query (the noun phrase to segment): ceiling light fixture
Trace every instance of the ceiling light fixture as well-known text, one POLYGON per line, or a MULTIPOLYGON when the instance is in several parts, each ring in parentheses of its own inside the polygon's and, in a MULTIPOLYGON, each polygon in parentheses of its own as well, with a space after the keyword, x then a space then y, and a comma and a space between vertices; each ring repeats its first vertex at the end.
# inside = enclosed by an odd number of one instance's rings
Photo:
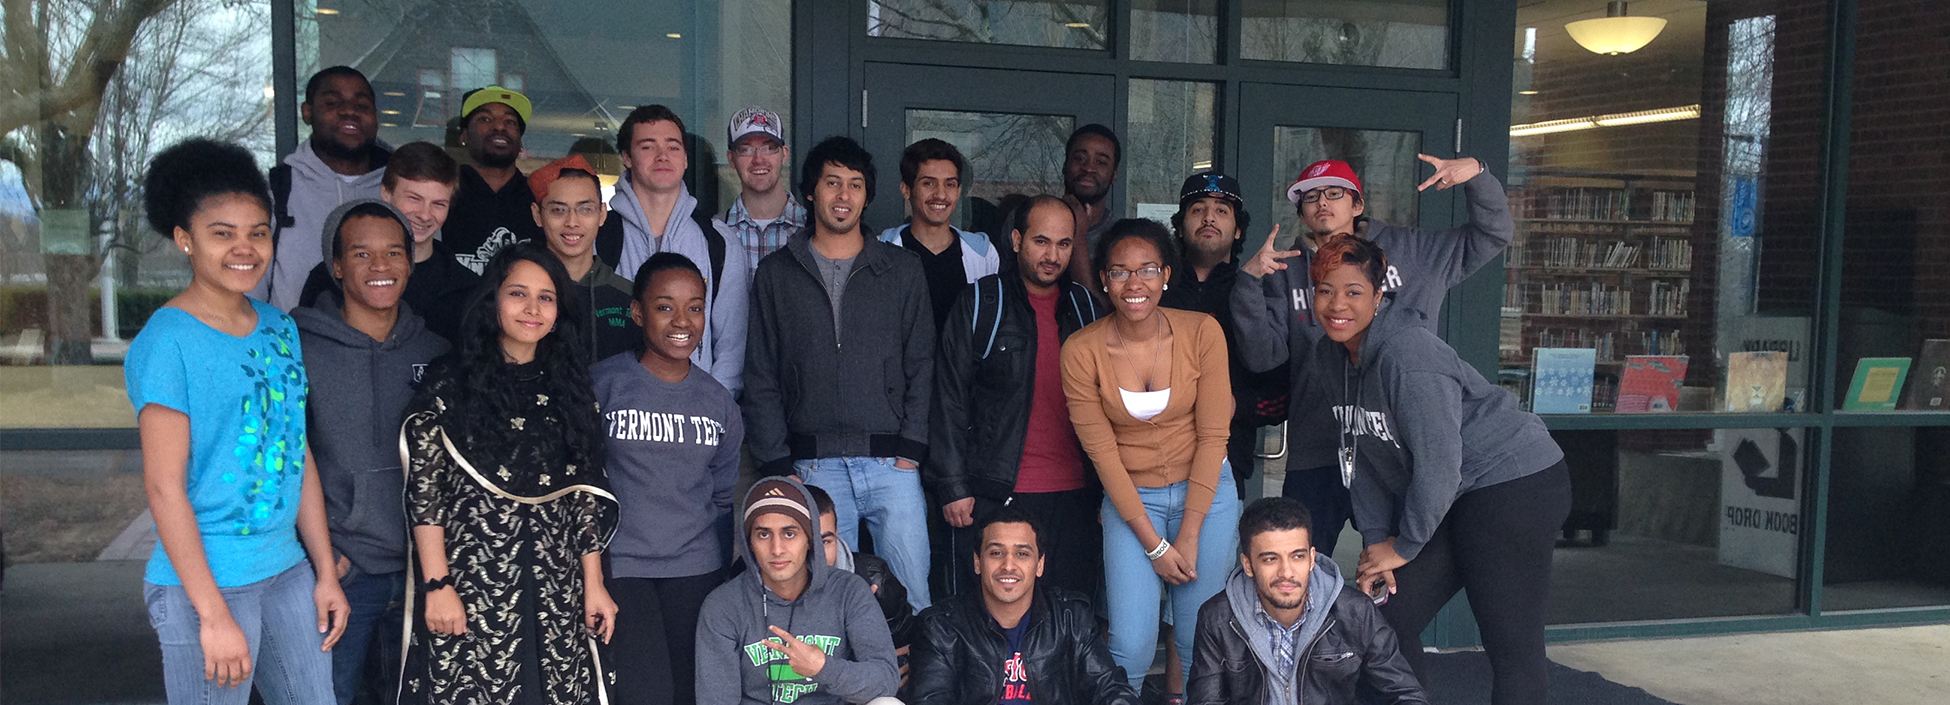
POLYGON ((397 123, 385 122, 380 124, 383 127, 398 127, 397 123))
POLYGON ((401 111, 395 110, 382 110, 380 114, 389 115, 399 115, 401 111))
POLYGON ((677 39, 681 39, 682 37, 681 33, 671 32, 673 33, 666 33, 666 38, 677 39))
POLYGON ((1658 109, 1609 114, 1512 125, 1509 134, 1513 137, 1519 137, 1589 129, 1695 119, 1700 117, 1701 106, 1697 104, 1658 109))
POLYGON ((1073 29, 1088 29, 1093 26, 1087 22, 1070 22, 1065 24, 1066 27, 1073 29))
POLYGON ((336 9, 320 7, 315 9, 315 14, 322 16, 331 16, 340 14, 340 11, 336 9))
POLYGON ((393 91, 385 91, 383 95, 391 97, 401 97, 405 96, 405 92, 393 91))
POLYGON ((1517 94, 1527 96, 1540 94, 1538 90, 1520 90, 1517 94))
POLYGON ((1212 162, 1208 160, 1192 163, 1192 169, 1201 171, 1212 169, 1212 162))
POLYGON ((1620 0, 1615 0, 1607 4, 1607 17, 1582 20, 1566 24, 1565 29, 1574 40, 1589 51, 1600 54, 1615 55, 1634 52, 1644 47, 1660 34, 1667 23, 1667 19, 1652 17, 1627 17, 1627 3, 1620 0))

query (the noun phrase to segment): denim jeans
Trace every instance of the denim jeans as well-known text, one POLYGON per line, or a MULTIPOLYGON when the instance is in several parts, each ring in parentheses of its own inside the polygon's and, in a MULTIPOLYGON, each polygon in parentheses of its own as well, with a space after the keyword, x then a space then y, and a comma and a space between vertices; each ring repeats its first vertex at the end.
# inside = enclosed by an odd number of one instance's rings
MULTIPOLYGON (((1139 688, 1156 655, 1161 599, 1168 596, 1174 642, 1187 678, 1192 662, 1197 612, 1203 603, 1222 590, 1231 567, 1237 564, 1236 540, 1241 507, 1229 466, 1220 473, 1219 485, 1200 530, 1196 561, 1197 580, 1181 585, 1169 585, 1155 572, 1147 555, 1152 546, 1143 546, 1107 496, 1102 503, 1103 546, 1109 625, 1109 645, 1114 662, 1123 667, 1131 685, 1139 688)), ((1176 537, 1182 524, 1189 480, 1162 487, 1137 489, 1153 528, 1165 539, 1176 537)))
POLYGON ((310 563, 302 562, 271 578, 248 585, 219 589, 232 616, 245 635, 253 663, 252 676, 239 686, 224 688, 204 677, 205 658, 200 643, 200 619, 183 587, 145 584, 145 601, 161 646, 167 701, 173 705, 196 704, 246 704, 254 684, 269 705, 334 705, 330 654, 321 650, 324 636, 318 632, 313 593, 316 583, 310 563))
POLYGON ((893 574, 907 590, 910 603, 917 613, 931 604, 928 579, 930 568, 930 547, 926 529, 927 507, 917 469, 898 469, 893 458, 847 457, 795 461, 795 471, 806 484, 819 486, 833 497, 839 535, 851 547, 859 546, 857 525, 864 517, 875 540, 874 554, 886 560, 893 574))
POLYGON ((395 691, 402 647, 403 602, 406 578, 404 571, 379 574, 366 573, 355 566, 339 582, 352 610, 345 631, 331 653, 332 665, 332 681, 339 705, 350 705, 365 683, 374 683, 386 702, 390 702, 395 691), (368 673, 366 666, 370 662, 380 666, 376 673, 368 673), (376 659, 368 659, 369 651, 376 651, 376 659))

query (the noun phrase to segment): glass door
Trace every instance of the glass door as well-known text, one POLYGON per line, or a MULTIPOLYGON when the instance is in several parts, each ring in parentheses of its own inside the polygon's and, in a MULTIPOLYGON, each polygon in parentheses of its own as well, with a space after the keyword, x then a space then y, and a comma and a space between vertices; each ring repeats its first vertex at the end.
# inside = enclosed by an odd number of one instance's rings
POLYGON ((1004 245, 999 204, 1007 194, 1061 194, 1065 141, 1077 126, 1092 123, 1113 124, 1116 95, 1113 77, 1101 75, 944 67, 870 62, 865 65, 865 146, 875 155, 879 174, 878 192, 867 213, 867 225, 876 231, 900 223, 906 216, 899 188, 899 155, 909 143, 929 137, 945 140, 961 151, 969 164, 963 176, 964 193, 954 223, 966 230, 988 233, 1004 245))

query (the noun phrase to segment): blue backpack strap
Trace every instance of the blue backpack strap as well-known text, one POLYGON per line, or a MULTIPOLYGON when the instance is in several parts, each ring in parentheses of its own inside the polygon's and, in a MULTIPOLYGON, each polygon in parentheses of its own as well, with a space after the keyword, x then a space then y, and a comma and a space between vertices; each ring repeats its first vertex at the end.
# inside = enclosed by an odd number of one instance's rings
MULTIPOLYGON (((1000 277, 995 277, 996 304, 991 314, 989 325, 989 331, 981 359, 987 359, 993 350, 1003 312, 1006 305, 1004 299, 1004 287, 1000 277)), ((980 294, 978 280, 977 289, 977 305, 979 309, 980 294)))

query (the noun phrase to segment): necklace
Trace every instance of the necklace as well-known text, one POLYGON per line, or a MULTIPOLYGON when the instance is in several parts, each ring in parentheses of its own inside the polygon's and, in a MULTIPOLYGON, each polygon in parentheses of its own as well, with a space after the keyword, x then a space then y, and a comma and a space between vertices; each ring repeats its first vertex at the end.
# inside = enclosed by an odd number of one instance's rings
MULTIPOLYGON (((1350 488, 1358 457, 1358 437, 1355 426, 1358 422, 1356 404, 1348 404, 1348 396, 1352 383, 1352 365, 1344 365, 1343 405, 1345 417, 1340 423, 1339 444, 1339 456, 1341 477, 1344 488, 1350 488)), ((1357 392, 1354 399, 1358 402, 1359 396, 1357 392)))
MULTIPOLYGON (((1157 391, 1152 388, 1155 382, 1157 369, 1161 355, 1162 347, 1161 343, 1165 325, 1163 312, 1154 312, 1158 319, 1157 331, 1152 338, 1152 344, 1154 353, 1153 362, 1149 370, 1149 376, 1142 380, 1145 392, 1157 391)), ((1114 342, 1121 348, 1125 348, 1125 342, 1118 333, 1118 327, 1114 320, 1109 329, 1114 342)), ((1135 370, 1131 371, 1135 374, 1135 370)))

